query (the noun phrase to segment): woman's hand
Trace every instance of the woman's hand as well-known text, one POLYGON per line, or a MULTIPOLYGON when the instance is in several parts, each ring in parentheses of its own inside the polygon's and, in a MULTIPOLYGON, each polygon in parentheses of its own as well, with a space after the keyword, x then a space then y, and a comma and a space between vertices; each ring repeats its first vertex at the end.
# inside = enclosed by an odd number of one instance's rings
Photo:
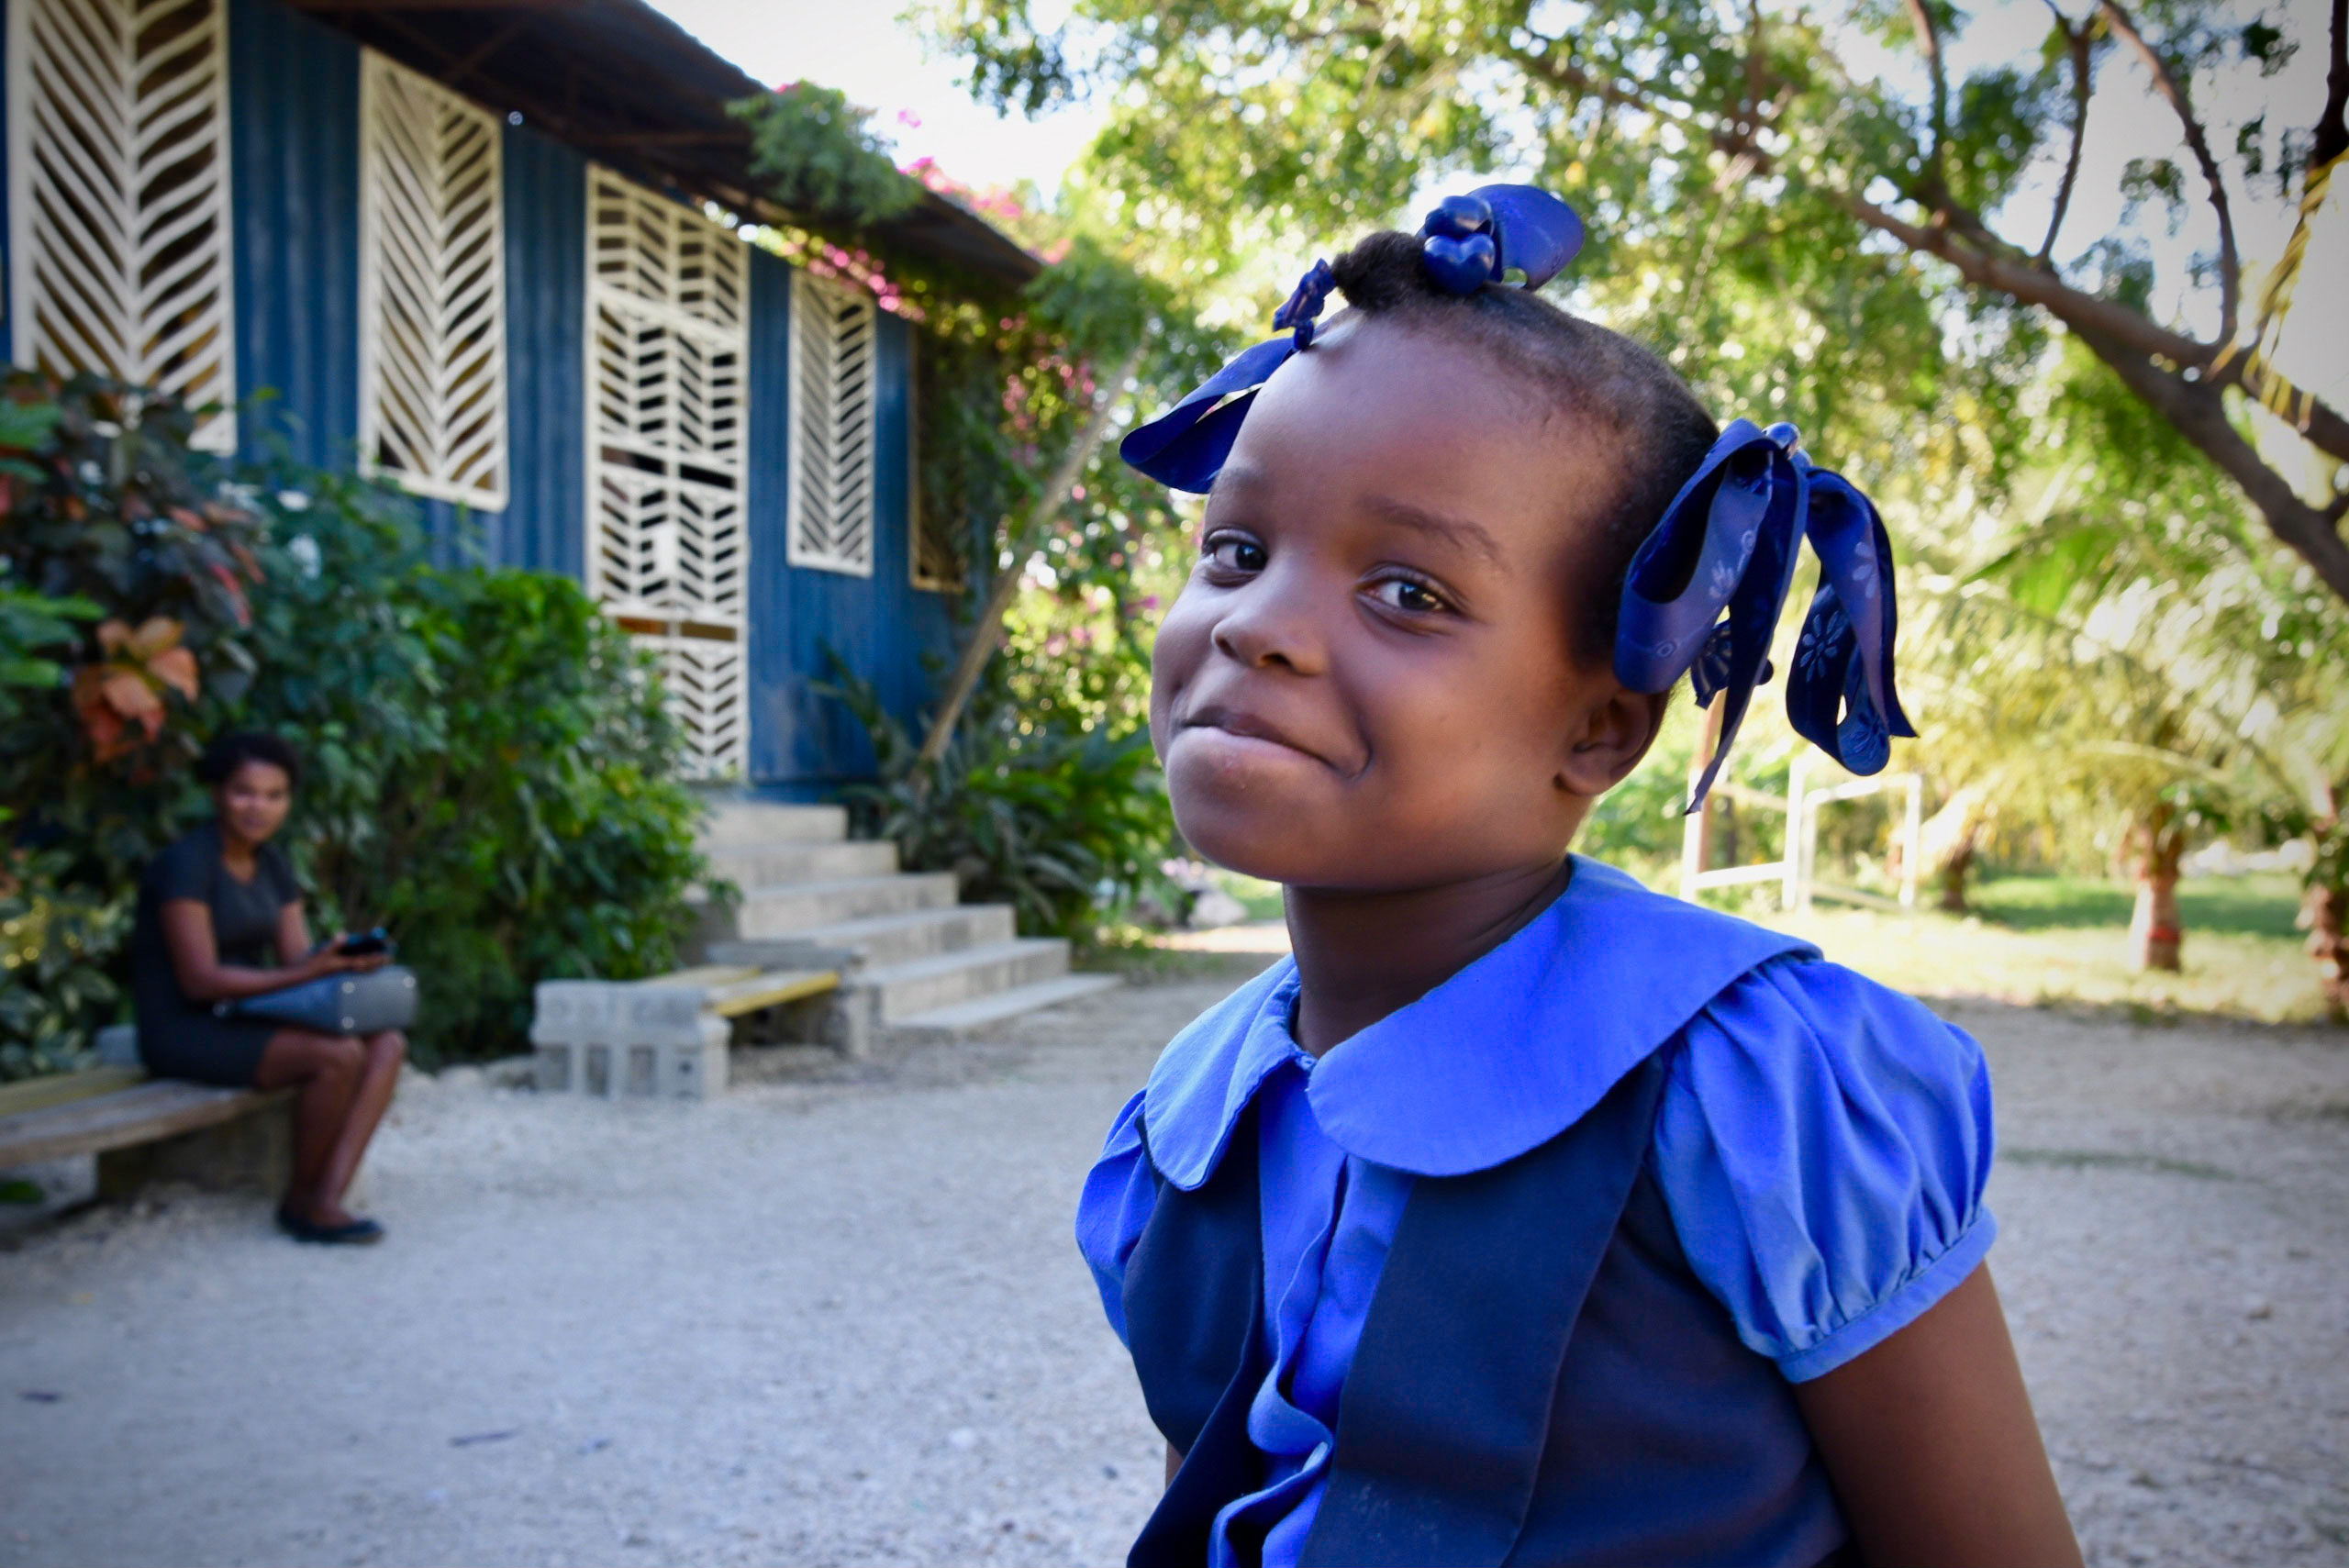
POLYGON ((367 973, 382 968, 389 962, 389 954, 384 952, 353 954, 343 951, 343 944, 350 940, 350 933, 344 933, 314 952, 297 968, 299 980, 305 981, 339 973, 367 973))

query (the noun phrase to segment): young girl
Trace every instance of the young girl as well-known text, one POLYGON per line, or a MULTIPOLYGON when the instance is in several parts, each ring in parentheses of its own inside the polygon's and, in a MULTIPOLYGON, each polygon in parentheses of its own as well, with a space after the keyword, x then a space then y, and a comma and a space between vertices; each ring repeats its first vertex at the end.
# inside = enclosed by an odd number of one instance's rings
POLYGON ((1578 246, 1580 224, 1553 196, 1495 186, 1440 206, 1419 235, 1378 234, 1308 274, 1263 343, 1124 446, 1129 462, 1177 487, 1208 492, 1199 565, 1158 639, 1152 726, 1185 838, 1216 862, 1285 884, 1294 954, 1183 1031, 1117 1122, 1083 1193, 1077 1237, 1170 1450, 1168 1488, 1132 1551, 1134 1563, 2063 1564, 2078 1562, 1984 1262, 1995 1228, 1980 1199, 1992 1152, 1990 1091, 1976 1043, 1913 1002, 1829 963, 1804 942, 1648 892, 1567 848, 1595 802, 1641 762, 1679 675, 1725 702, 1724 747, 1757 684, 1803 536, 1823 562, 1787 698, 1798 727, 1856 770, 1882 767, 1887 733, 1909 734, 1891 685, 1890 555, 1873 507, 1800 455, 1791 428, 1720 431, 1654 356, 1531 294, 1578 246), (1315 331, 1333 285, 1351 307, 1315 331))

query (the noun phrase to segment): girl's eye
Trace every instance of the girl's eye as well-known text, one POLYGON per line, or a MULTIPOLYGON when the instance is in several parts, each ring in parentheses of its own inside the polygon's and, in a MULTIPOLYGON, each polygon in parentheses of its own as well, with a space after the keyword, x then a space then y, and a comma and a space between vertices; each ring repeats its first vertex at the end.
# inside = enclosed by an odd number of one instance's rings
POLYGON ((1386 606, 1410 614, 1433 614, 1449 610, 1451 606, 1442 597, 1423 584, 1406 578, 1390 578, 1373 584, 1372 595, 1386 606))
POLYGON ((1224 535, 1207 540, 1204 552, 1209 564, 1223 571, 1252 574, 1263 570, 1268 557, 1263 546, 1252 540, 1231 535, 1224 535))

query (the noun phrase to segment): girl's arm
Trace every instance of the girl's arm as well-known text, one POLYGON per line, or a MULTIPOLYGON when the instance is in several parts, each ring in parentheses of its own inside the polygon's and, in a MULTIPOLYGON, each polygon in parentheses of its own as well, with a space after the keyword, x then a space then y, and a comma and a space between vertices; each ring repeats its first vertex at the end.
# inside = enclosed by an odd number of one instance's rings
POLYGON ((2083 1560, 2052 1473, 1991 1278, 1984 1266, 1903 1330, 1833 1372, 1795 1385, 1796 1397, 1820 1451, 1865 1561, 1907 1568, 2076 1568, 2083 1560))
MULTIPOLYGON (((367 961, 324 950, 276 970, 224 964, 219 960, 210 907, 199 899, 164 899, 159 912, 164 940, 182 994, 197 1002, 230 1000, 264 994, 325 974, 365 967, 367 961)), ((282 955, 290 927, 282 912, 279 941, 282 955)), ((293 922, 300 921, 300 906, 291 905, 293 922)), ((306 949, 306 929, 301 929, 302 946, 306 949)))

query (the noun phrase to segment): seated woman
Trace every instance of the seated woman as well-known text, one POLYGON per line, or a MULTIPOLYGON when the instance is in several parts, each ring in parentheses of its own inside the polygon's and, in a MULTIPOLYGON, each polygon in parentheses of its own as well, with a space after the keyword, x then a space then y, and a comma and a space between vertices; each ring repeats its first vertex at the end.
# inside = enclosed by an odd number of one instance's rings
POLYGON ((295 751, 274 736, 241 732, 217 740, 199 765, 199 777, 212 788, 217 817, 177 839, 148 865, 141 880, 133 947, 133 984, 140 1057, 154 1074, 239 1087, 297 1089, 293 1178, 277 1214, 281 1229, 304 1242, 365 1243, 382 1240, 382 1227, 344 1210, 340 1202, 395 1088, 406 1042, 396 1029, 355 1039, 214 1013, 214 1004, 264 994, 334 973, 371 972, 386 962, 385 955, 341 952, 341 938, 313 951, 300 892, 283 852, 269 841, 285 821, 300 769, 295 751))

